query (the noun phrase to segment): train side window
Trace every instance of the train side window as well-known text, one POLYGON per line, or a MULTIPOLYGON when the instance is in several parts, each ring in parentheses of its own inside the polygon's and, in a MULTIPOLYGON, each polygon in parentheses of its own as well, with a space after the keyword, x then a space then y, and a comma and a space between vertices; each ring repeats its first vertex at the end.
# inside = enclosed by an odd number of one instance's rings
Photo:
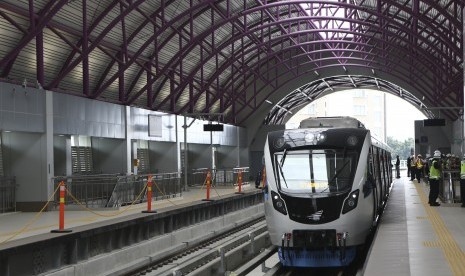
POLYGON ((366 173, 366 181, 363 187, 364 198, 370 195, 372 191, 375 186, 375 183, 373 175, 374 175, 373 158, 372 150, 370 147, 367 161, 367 165, 365 175, 366 173))

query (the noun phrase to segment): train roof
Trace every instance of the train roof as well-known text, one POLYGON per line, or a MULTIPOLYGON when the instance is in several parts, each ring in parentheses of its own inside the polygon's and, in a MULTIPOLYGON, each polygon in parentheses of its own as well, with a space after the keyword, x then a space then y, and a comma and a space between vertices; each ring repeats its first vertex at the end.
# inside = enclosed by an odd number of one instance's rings
MULTIPOLYGON (((299 127, 300 129, 311 128, 359 128, 366 129, 363 123, 355 118, 347 116, 336 116, 334 117, 312 117, 302 120, 299 127)), ((370 130, 372 144, 378 147, 388 151, 392 151, 392 148, 390 146, 383 142, 375 136, 372 135, 370 130)))
POLYGON ((299 128, 366 128, 360 121, 355 118, 346 116, 340 116, 338 117, 312 117, 302 120, 300 124, 299 128))

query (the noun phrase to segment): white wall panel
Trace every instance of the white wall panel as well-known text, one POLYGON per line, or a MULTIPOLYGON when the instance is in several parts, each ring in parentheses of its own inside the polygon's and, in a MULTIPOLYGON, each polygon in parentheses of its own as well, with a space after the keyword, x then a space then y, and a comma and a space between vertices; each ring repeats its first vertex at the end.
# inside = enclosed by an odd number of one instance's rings
POLYGON ((47 184, 44 176, 47 172, 45 146, 45 134, 17 132, 2 133, 2 148, 4 157, 5 175, 10 176, 16 176, 16 183, 18 184, 17 195, 17 201, 20 202, 46 201, 48 197, 47 190, 47 184))
POLYGON ((45 111, 45 91, 32 88, 23 88, 22 86, 4 83, 0 83, 0 130, 2 130, 36 132, 44 132, 45 126, 45 121, 44 117, 45 111))
POLYGON ((125 173, 125 154, 124 139, 97 138, 92 138, 92 150, 94 170, 100 173, 106 174, 125 173))
POLYGON ((124 125, 125 125, 124 114, 124 106, 68 95, 56 93, 54 95, 54 131, 58 134, 70 134, 109 138, 125 138, 124 125))

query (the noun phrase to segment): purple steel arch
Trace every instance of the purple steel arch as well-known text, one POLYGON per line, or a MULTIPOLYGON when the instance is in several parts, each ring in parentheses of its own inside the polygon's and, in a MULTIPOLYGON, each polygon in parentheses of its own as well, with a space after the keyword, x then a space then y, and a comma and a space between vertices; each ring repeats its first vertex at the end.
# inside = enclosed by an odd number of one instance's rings
MULTIPOLYGON (((265 101, 266 97, 265 96, 259 104, 252 107, 248 106, 252 109, 259 107, 265 101)), ((246 107, 247 107, 247 103, 245 103, 242 108, 241 108, 236 112, 239 113, 246 107)), ((340 67, 340 65, 334 64, 330 65, 326 67, 340 67)), ((262 86, 263 87, 259 90, 263 90, 266 89, 266 84, 262 86)), ((302 76, 309 73, 307 72, 305 73, 303 73, 296 77, 298 77, 302 76)), ((403 78, 403 81, 408 82, 409 79, 405 78, 403 78)), ((383 71, 383 68, 381 67, 378 69, 376 70, 380 71, 383 71)), ((246 117, 246 118, 252 114, 254 112, 252 111, 251 113, 244 117, 246 117)), ((285 84, 279 84, 277 87, 277 88, 282 86, 285 84)), ((229 99, 232 101, 236 101, 235 100, 237 97, 233 99, 229 99)), ((357 66, 355 65, 350 65, 350 64, 347 66, 357 66)), ((295 79, 296 78, 291 78, 291 80, 295 79)), ((422 84, 418 87, 421 88, 422 84)), ((308 71, 313 71, 314 70, 310 70, 308 71)), ((257 94, 260 93, 259 91, 257 94)), ((285 82, 288 83, 288 81, 285 82)), ((429 98, 428 96, 427 99, 429 98)), ((314 72, 310 72, 312 73, 314 72)), ((283 74, 285 74, 284 72, 283 74)), ((255 98, 254 100, 256 100, 255 98)))
MULTIPOLYGON (((163 102, 158 105, 159 106, 160 106, 164 104, 168 99, 169 98, 165 98, 165 100, 161 101, 163 102)), ((291 21, 296 19, 285 19, 287 20, 283 20, 286 21, 291 21)), ((418 36, 417 34, 414 34, 410 32, 411 35, 419 37, 418 36)), ((180 89, 177 90, 175 94, 177 93, 181 93, 178 91, 183 91, 180 89)), ((177 60, 181 61, 182 59, 180 58, 177 60)), ((420 37, 418 38, 422 39, 424 38, 420 37)), ((361 22, 359 21, 353 21, 356 22, 361 22)), ((329 19, 327 18, 322 18, 325 19, 329 19)), ((176 58, 171 59, 173 60, 176 58)), ((196 67, 198 68, 201 66, 196 67)), ((398 24, 397 21, 396 23, 398 24)), ((176 67, 175 65, 174 67, 176 67)))
MULTIPOLYGON (((166 102, 167 99, 165 99, 164 102, 161 103, 158 107, 159 107, 165 102, 166 102)), ((222 49, 218 49, 214 52, 217 53, 222 49)), ((261 25, 265 28, 268 26, 266 25, 261 25)), ((203 65, 200 65, 196 68, 198 68, 203 65)), ((250 32, 252 32, 255 30, 250 30, 250 32)), ((192 74, 192 72, 190 77, 189 75, 189 78, 191 78, 192 74)), ((227 43, 224 44, 227 45, 228 45, 228 41, 227 43)), ((360 34, 358 35, 362 35, 364 34, 360 34)), ((230 39, 233 40, 233 38, 230 39)), ((195 72, 195 70, 192 71, 195 72)), ((179 90, 181 90, 180 87, 179 90)), ((328 18, 323 18, 326 19, 328 18)), ((429 55, 424 55, 427 56, 429 55)), ((212 56, 211 54, 210 56, 212 56)))
MULTIPOLYGON (((222 67, 217 69, 217 71, 215 75, 211 76, 210 81, 204 86, 208 87, 211 82, 221 74, 222 74, 224 68, 226 68, 233 64, 235 60, 240 59, 238 58, 233 58, 227 63, 222 65, 222 67)), ((334 52, 343 51, 348 51, 350 52, 352 50, 338 49, 332 49, 328 50, 318 50, 313 52, 330 51, 336 51, 334 52)), ((276 55, 280 54, 280 52, 276 52, 274 53, 269 55, 268 58, 270 58, 276 55)), ((343 43, 352 44, 364 45, 365 44, 359 43, 354 43, 348 41, 343 43)), ((293 58, 297 58, 301 56, 307 55, 306 53, 298 55, 294 55, 293 58)), ((428 60, 429 56, 425 55, 423 59, 419 62, 421 62, 424 60, 428 60)), ((316 42, 312 42, 302 43, 302 45, 315 43, 319 43, 320 42, 316 42)), ((249 52, 251 52, 255 50, 255 49, 247 47, 249 52)), ((295 48, 295 46, 291 46, 286 50, 289 50, 289 48, 295 48)), ((372 55, 372 53, 363 53, 367 55, 372 55)), ((431 59, 430 64, 431 64, 435 63, 431 59)), ((242 56, 246 55, 248 53, 243 53, 242 56)), ((260 64, 255 66, 256 67, 260 67, 260 64)), ((248 66, 248 70, 249 68, 253 66, 248 66)), ((261 45, 257 45, 258 48, 261 45)), ((251 57, 252 60, 255 57, 251 57)), ((244 73, 244 71, 243 71, 239 73, 244 73)), ((340 42, 338 41, 333 41, 336 42, 340 42)), ((183 110, 179 111, 182 112, 183 110)), ((427 65, 424 66, 427 67, 427 65)))
MULTIPOLYGON (((170 100, 170 110, 176 111, 174 102, 186 92, 190 101, 186 107, 194 109, 193 100, 206 93, 207 107, 213 106, 220 99, 220 108, 227 110, 229 105, 236 111, 235 103, 223 98, 227 92, 220 92, 220 88, 226 90, 236 87, 250 87, 255 84, 247 80, 251 78, 258 78, 272 86, 277 87, 278 81, 272 82, 260 75, 259 67, 265 63, 261 56, 258 45, 255 52, 251 52, 249 59, 255 62, 245 67, 245 51, 234 49, 234 41, 240 41, 243 46, 245 36, 251 45, 256 44, 265 48, 267 58, 272 58, 274 64, 267 64, 263 72, 271 72, 276 69, 276 64, 287 65, 287 72, 294 76, 300 76, 299 67, 312 62, 317 67, 328 68, 324 61, 329 61, 349 65, 352 61, 363 63, 354 65, 369 68, 375 68, 376 62, 384 62, 389 66, 385 71, 390 74, 400 72, 396 67, 415 66, 414 57, 401 66, 399 61, 384 55, 377 60, 372 57, 377 46, 364 47, 364 37, 352 42, 353 47, 360 50, 361 56, 354 51, 341 49, 338 40, 332 46, 330 40, 320 41, 321 48, 309 52, 303 47, 308 44, 299 42, 290 29, 292 20, 280 17, 280 13, 272 11, 273 7, 286 6, 290 15, 300 8, 300 3, 336 4, 341 7, 350 7, 350 3, 322 1, 286 1, 269 3, 265 1, 255 0, 256 6, 234 14, 230 12, 230 0, 222 1, 227 6, 226 11, 215 1, 211 0, 196 4, 190 1, 190 6, 173 19, 166 19, 164 11, 176 1, 162 1, 158 10, 148 16, 138 8, 142 1, 112 1, 97 17, 101 18, 110 13, 119 3, 121 12, 110 24, 91 41, 89 35, 96 25, 97 20, 89 26, 85 25, 87 13, 86 0, 83 0, 83 30, 78 30, 53 22, 52 18, 62 7, 65 1, 48 1, 42 15, 33 14, 33 0, 29 0, 29 10, 10 6, 6 8, 21 10, 20 14, 31 20, 30 30, 24 30, 11 18, 0 10, 0 15, 25 35, 19 45, 0 61, 0 68, 3 68, 2 76, 8 76, 14 62, 20 51, 28 44, 27 39, 36 37, 37 73, 38 79, 42 80, 44 75, 42 31, 46 26, 71 47, 71 52, 62 69, 62 73, 45 88, 57 88, 60 82, 82 61, 83 67, 83 90, 87 97, 98 97, 119 77, 120 102, 128 104, 137 100, 143 93, 147 91, 147 105, 150 109, 157 100, 159 107, 170 100), (255 36, 248 32, 247 16, 259 10, 261 17, 257 24, 274 21, 276 25, 265 35, 271 36, 271 32, 280 32, 282 48, 276 51, 270 41, 263 43, 263 36, 255 36), (91 52, 97 48, 110 57, 110 64, 100 77, 99 85, 90 93, 88 57, 91 52), (196 10, 200 14, 207 9, 211 9, 211 17, 218 14, 223 20, 200 35, 194 36, 193 28, 196 10), (132 40, 147 24, 152 23, 154 28, 160 27, 150 18, 161 18, 161 26, 135 54, 128 51, 128 46, 132 40), (175 35, 179 36, 179 47, 184 50, 166 64, 158 63, 157 49, 161 50, 175 35), (186 47, 190 42, 201 49, 201 55, 205 55, 195 70, 186 71, 182 63, 193 48, 186 47), (221 44, 213 39, 214 31, 230 23, 238 32, 232 34, 232 44, 221 44), (134 32, 128 35, 126 31, 125 16, 132 11, 138 11, 145 19, 134 32), (157 34, 165 35, 170 25, 176 19, 181 21, 186 19, 183 26, 189 25, 190 31, 173 30, 161 45, 157 45, 157 34), (124 41, 118 46, 112 45, 104 40, 108 33, 120 22, 124 41), (124 74, 134 63, 140 68, 129 84, 128 92, 124 93, 126 78, 124 74), (159 92, 169 79, 174 94, 162 99, 158 99, 159 92), (146 85, 136 93, 131 93, 144 71, 147 75, 146 85), (56 30, 63 30, 68 33, 82 37, 76 44, 72 43, 56 30), (207 78, 203 73, 203 67, 207 63, 220 70, 207 78), (223 45, 227 47, 232 45, 232 56, 226 56, 219 50, 223 45), (147 57, 141 54, 154 42, 154 54, 147 57), (287 60, 285 53, 293 50, 303 52, 287 60), (116 61, 119 65, 117 73, 107 78, 116 61), (303 57, 309 62, 293 64, 299 57, 303 57), (225 79, 220 81, 219 74, 225 72, 229 74, 225 79), (323 59, 325 53, 333 54, 331 58, 323 59), (228 60, 220 65, 219 58, 228 60), (117 52, 115 56, 104 48, 117 52), (313 56, 319 57, 316 62, 311 60, 313 56), (152 67, 156 70, 156 74, 152 73, 152 67), (151 90, 155 83, 156 91, 151 90), (211 35, 212 43, 207 41, 211 35), (231 66, 230 75, 227 68, 231 66)), ((383 35, 383 41, 373 36, 367 40, 377 41, 383 47, 396 44, 397 40, 404 42, 409 46, 399 52, 401 56, 409 56, 413 53, 426 55, 427 59, 420 61, 427 69, 432 62, 427 54, 433 52, 436 47, 443 47, 447 51, 438 50, 439 68, 434 68, 433 75, 439 75, 435 80, 436 87, 459 87, 461 70, 459 63, 463 46, 457 47, 457 41, 461 43, 461 32, 456 36, 450 27, 461 28, 460 20, 456 19, 459 11, 464 6, 464 1, 453 1, 443 7, 435 0, 413 1, 412 7, 390 0, 385 0, 370 8, 362 7, 357 9, 369 15, 365 20, 347 18, 347 22, 361 23, 373 19, 374 23, 383 35), (389 23, 397 24, 398 31, 382 30, 389 23), (411 29, 406 23, 403 27, 394 20, 411 21, 411 29), (447 21, 450 32, 443 32, 441 25, 447 21), (428 4, 427 10, 420 11, 419 2, 428 4), (438 11, 436 15, 428 14, 432 8, 438 11), (454 15, 447 10, 452 4, 454 8, 454 15), (407 12, 406 18, 399 16, 400 12, 407 12), (398 9, 391 12, 392 7, 398 9)), ((248 102, 257 100, 258 93, 254 87, 252 97, 242 99, 248 102)), ((307 17, 307 28, 312 25, 311 17, 307 17)), ((316 38, 317 31, 328 31, 327 26, 314 32, 316 38)), ((0 8, 11 5, 7 3, 0 3, 0 8)), ((418 72, 412 68, 411 72, 414 77, 418 72)), ((397 48, 378 48, 392 51, 397 48)), ((442 95, 438 93, 431 96, 442 95)))
MULTIPOLYGON (((159 32, 154 33, 140 48, 135 55, 135 57, 136 57, 142 54, 142 53, 149 45, 151 43, 165 30, 170 27, 171 20, 170 22, 166 22, 164 26, 157 31, 159 32)), ((113 75, 105 84, 100 87, 99 91, 96 92, 96 95, 100 95, 98 94, 104 89, 110 85, 118 76, 123 74, 126 69, 134 62, 134 58, 125 63, 123 67, 118 70, 117 74, 113 75)), ((151 83, 147 83, 141 90, 146 91, 147 87, 147 86, 151 85, 156 81, 158 76, 154 76, 154 77, 151 81, 151 83)), ((176 16, 172 21, 175 22, 181 18, 182 18, 184 14, 188 14, 187 10, 186 12, 184 12, 180 15, 176 16)), ((201 7, 209 3, 202 2, 196 6, 201 7)), ((166 70, 164 70, 157 75, 164 75, 166 74, 166 70)), ((129 100, 129 104, 133 103, 129 100)), ((157 93, 157 91, 155 95, 156 97, 157 93)))
MULTIPOLYGON (((237 122, 234 122, 234 118, 226 118, 228 122, 233 123, 233 122, 239 125, 240 125, 246 121, 248 117, 250 117, 253 113, 254 111, 253 110, 248 113, 249 114, 244 115, 242 120, 237 122)), ((290 78, 289 78, 284 82, 277 87, 277 88, 281 87, 294 80, 304 75, 310 73, 308 72, 304 72, 298 76, 290 78)), ((254 108, 259 108, 265 103, 265 99, 267 98, 265 98, 259 102, 259 104, 254 108)), ((445 114, 450 118, 454 118, 454 115, 450 112, 446 110, 446 111, 443 112, 448 114, 445 114)), ((245 104, 240 110, 236 110, 236 113, 234 114, 238 114, 245 108, 245 104)), ((340 66, 338 65, 331 65, 334 66, 340 66)))
MULTIPOLYGON (((327 83, 332 89, 340 87, 339 90, 352 89, 346 81, 341 82, 344 78, 347 79, 347 76, 340 75, 314 81, 310 83, 300 87, 293 91, 275 105, 270 111, 265 119, 265 124, 281 124, 288 111, 292 111, 294 107, 305 105, 311 102, 323 92, 329 89, 326 85, 327 83), (310 91, 307 93, 301 92, 304 90, 310 91)), ((399 86, 393 84, 383 80, 378 80, 374 77, 368 77, 354 76, 355 79, 358 86, 365 85, 361 87, 376 87, 378 90, 387 92, 399 96, 399 90, 402 90, 399 86)), ((421 107, 421 101, 408 92, 403 90, 402 97, 404 97, 413 104, 421 107)), ((434 114, 425 108, 422 112, 430 118, 434 118, 434 114)))
MULTIPOLYGON (((106 35, 108 34, 113 27, 121 21, 123 17, 130 13, 133 10, 129 8, 120 13, 110 24, 108 24, 105 28, 91 44, 88 48, 89 52, 95 49, 106 35)), ((65 69, 60 72, 59 76, 48 85, 49 88, 53 88, 73 69, 81 62, 83 57, 81 55, 74 59, 65 69)), ((130 7, 134 7, 140 5, 145 1, 142 0, 138 0, 130 3, 130 7)), ((106 14, 109 10, 105 12, 106 14)))
MULTIPOLYGON (((262 9, 266 9, 283 5, 296 4, 314 3, 321 4, 328 4, 341 6, 346 8, 350 8, 362 12, 370 13, 370 11, 379 18, 393 22, 389 16, 386 16, 381 13, 374 13, 373 10, 368 9, 360 5, 356 5, 343 2, 334 2, 322 0, 290 0, 285 2, 281 1, 271 3, 267 3, 266 5, 259 7, 252 8, 246 11, 247 13, 251 13, 255 11, 258 11, 262 9)), ((423 1, 434 5, 437 9, 439 7, 434 2, 428 1, 423 1)), ((456 49, 454 52, 458 55, 461 55, 460 49, 456 49)), ((397 3, 394 1, 384 0, 384 2, 388 2, 392 4, 397 3)), ((453 21, 460 26, 462 25, 455 18, 453 21)), ((445 44, 450 44, 449 39, 448 41, 446 36, 445 38, 445 44)), ((452 49, 457 47, 455 45, 449 45, 452 49)), ((445 10, 443 15, 449 15, 445 10)), ((435 25, 428 24, 424 23, 430 27, 435 25)), ((409 30, 408 33, 415 34, 409 30)), ((428 18, 425 18, 426 21, 429 22, 428 18)), ((408 13, 408 10, 403 10, 408 13)), ((442 36, 441 32, 437 32, 441 35, 442 36)), ((438 11, 443 9, 439 8, 438 11)), ((400 27, 405 27, 404 25, 400 27)))
MULTIPOLYGON (((334 65, 330 65, 327 67, 332 66, 340 66, 338 65, 332 64, 334 65)), ((408 84, 408 79, 403 78, 405 79, 402 81, 406 81, 408 84)), ((377 70, 382 71, 383 71, 383 68, 380 68, 377 70)), ((245 108, 246 105, 245 104, 243 108, 245 108)), ((359 65, 355 65, 353 66, 357 66, 359 65)), ((266 86, 262 87, 265 88, 265 87, 266 86)), ((432 102, 434 102, 433 100, 432 102)))
POLYGON ((21 40, 18 46, 8 53, 0 62, 0 68, 4 67, 7 63, 16 57, 25 46, 41 32, 46 25, 52 18, 68 1, 64 0, 55 1, 51 0, 46 5, 43 10, 50 11, 44 15, 25 36, 21 40), (51 6, 55 3, 55 4, 52 8, 51 6))

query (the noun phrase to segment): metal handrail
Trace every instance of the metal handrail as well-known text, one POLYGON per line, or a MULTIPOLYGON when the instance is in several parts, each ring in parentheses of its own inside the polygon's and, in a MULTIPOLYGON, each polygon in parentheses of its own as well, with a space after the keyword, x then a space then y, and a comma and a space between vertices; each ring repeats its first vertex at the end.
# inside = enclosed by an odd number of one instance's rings
MULTIPOLYGON (((77 175, 60 177, 56 177, 52 180, 55 187, 62 181, 64 181, 67 189, 73 196, 66 194, 65 201, 67 205, 76 205, 75 198, 81 204, 88 208, 115 208, 130 204, 137 200, 136 204, 147 200, 145 190, 149 174, 137 175, 118 175, 106 174, 104 175, 77 175), (140 193, 143 196, 139 197, 140 193)), ((161 174, 152 174, 153 188, 152 198, 155 200, 178 196, 182 195, 181 186, 181 173, 161 173, 161 174)), ((59 199, 55 196, 55 204, 59 199)))
POLYGON ((460 186, 460 171, 458 170, 443 170, 442 173, 442 178, 440 182, 439 183, 440 187, 439 188, 439 197, 443 202, 448 203, 454 203, 459 201, 459 200, 456 196, 456 186, 460 186))
POLYGON ((16 183, 16 179, 14 176, 10 177, 6 176, 0 176, 0 213, 11 212, 17 211, 16 210, 16 191, 17 187, 16 183))
POLYGON ((189 186, 200 186, 204 185, 208 170, 212 172, 212 185, 217 186, 233 186, 237 183, 238 175, 239 171, 243 171, 242 172, 243 185, 247 184, 250 179, 249 167, 236 167, 238 168, 220 169, 198 168, 192 170, 191 174, 187 177, 191 180, 189 182, 188 180, 189 186))

